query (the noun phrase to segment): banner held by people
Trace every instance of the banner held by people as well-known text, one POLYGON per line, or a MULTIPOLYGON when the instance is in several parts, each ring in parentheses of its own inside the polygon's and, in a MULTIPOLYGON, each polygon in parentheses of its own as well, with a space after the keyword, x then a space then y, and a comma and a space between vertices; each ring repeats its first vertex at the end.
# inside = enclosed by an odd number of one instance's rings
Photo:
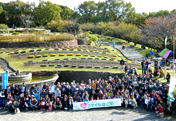
POLYGON ((106 100, 95 100, 87 102, 77 102, 73 103, 73 110, 83 110, 95 108, 98 108, 111 107, 121 106, 121 99, 110 99, 106 100))

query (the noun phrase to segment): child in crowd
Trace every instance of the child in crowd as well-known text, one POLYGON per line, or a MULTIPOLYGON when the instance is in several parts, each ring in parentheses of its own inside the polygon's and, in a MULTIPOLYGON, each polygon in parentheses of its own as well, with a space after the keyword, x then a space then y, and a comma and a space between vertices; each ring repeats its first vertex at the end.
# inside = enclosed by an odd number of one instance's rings
POLYGON ((45 100, 43 98, 42 101, 40 103, 41 109, 39 110, 45 110, 45 100))

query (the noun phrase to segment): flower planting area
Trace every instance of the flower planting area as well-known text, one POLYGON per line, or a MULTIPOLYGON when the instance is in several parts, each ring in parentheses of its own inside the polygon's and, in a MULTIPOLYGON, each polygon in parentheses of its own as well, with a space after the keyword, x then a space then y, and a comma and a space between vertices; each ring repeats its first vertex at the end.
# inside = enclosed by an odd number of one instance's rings
POLYGON ((5 59, 9 62, 10 66, 14 68, 15 69, 19 69, 22 71, 40 71, 46 70, 44 71, 57 70, 79 70, 96 71, 94 70, 101 71, 111 71, 115 72, 120 70, 120 61, 123 57, 126 62, 127 63, 133 67, 138 69, 142 66, 139 64, 135 62, 135 63, 125 58, 117 51, 112 48, 113 47, 103 45, 99 47, 87 45, 86 46, 68 47, 51 48, 47 47, 29 48, 12 48, 0 49, 0 57, 5 59))

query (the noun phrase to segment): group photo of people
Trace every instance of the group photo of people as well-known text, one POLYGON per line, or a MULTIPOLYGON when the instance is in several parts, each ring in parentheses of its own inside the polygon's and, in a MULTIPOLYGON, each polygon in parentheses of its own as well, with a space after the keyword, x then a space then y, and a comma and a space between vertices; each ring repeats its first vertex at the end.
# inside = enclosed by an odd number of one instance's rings
POLYGON ((80 102, 86 102, 94 100, 121 99, 121 103, 122 107, 127 108, 142 108, 148 111, 155 111, 158 116, 163 117, 167 113, 172 113, 174 106, 175 108, 175 104, 172 100, 171 102, 168 94, 169 90, 168 85, 160 82, 157 78, 153 79, 153 74, 147 66, 151 62, 146 61, 142 61, 141 66, 142 64, 142 74, 133 73, 129 73, 130 69, 125 66, 129 66, 126 63, 123 70, 125 74, 122 78, 119 78, 118 75, 110 76, 106 79, 102 79, 101 77, 97 79, 89 79, 86 81, 81 81, 81 83, 77 83, 75 79, 71 82, 61 82, 53 83, 49 85, 45 82, 38 85, 26 86, 24 82, 23 85, 8 84, 7 89, 1 90, 0 95, 0 100, 1 98, 0 105, 1 109, 8 109, 10 112, 15 113, 23 111, 28 111, 28 110, 32 111, 39 110, 45 111, 60 110, 73 110, 73 103, 80 102))

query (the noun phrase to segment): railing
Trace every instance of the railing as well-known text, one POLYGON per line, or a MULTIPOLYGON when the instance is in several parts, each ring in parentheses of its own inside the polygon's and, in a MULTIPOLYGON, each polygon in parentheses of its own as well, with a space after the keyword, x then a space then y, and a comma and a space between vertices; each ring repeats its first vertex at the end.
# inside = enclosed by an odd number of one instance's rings
POLYGON ((16 72, 16 70, 11 67, 8 61, 2 58, 0 58, 0 60, 4 61, 7 65, 7 68, 13 72, 16 72))

